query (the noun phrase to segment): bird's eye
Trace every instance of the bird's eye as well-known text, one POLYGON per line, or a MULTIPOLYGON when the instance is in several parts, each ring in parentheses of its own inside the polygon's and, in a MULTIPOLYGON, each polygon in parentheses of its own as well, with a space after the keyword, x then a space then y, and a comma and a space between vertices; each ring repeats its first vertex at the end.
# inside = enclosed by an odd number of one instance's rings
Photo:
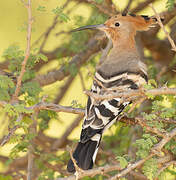
POLYGON ((121 23, 117 22, 115 24, 116 27, 120 26, 120 24, 121 23))

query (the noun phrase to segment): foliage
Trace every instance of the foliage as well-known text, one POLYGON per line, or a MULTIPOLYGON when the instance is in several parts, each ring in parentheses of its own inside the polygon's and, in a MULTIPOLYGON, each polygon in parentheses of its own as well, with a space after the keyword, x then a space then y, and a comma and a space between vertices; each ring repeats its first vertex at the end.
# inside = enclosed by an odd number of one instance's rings
MULTIPOLYGON (((80 78, 77 73, 81 70, 83 74, 83 80, 87 88, 93 80, 92 76, 95 72, 97 64, 101 55, 100 51, 91 55, 85 60, 80 60, 85 63, 80 67, 75 59, 80 57, 87 53, 87 45, 89 41, 97 32, 88 30, 79 32, 69 33, 70 29, 80 26, 103 23, 107 20, 108 16, 101 11, 107 10, 116 5, 105 6, 112 1, 94 0, 87 3, 81 3, 77 1, 68 2, 68 6, 64 6, 63 2, 59 1, 51 7, 45 2, 37 2, 37 6, 33 10, 35 23, 39 23, 37 18, 40 16, 52 16, 53 21, 46 21, 47 28, 37 41, 32 44, 30 53, 22 79, 22 83, 17 101, 13 102, 12 98, 16 88, 17 82, 25 55, 25 49, 12 41, 10 47, 3 47, 4 51, 2 57, 8 65, 2 70, 6 72, 0 76, 0 101, 2 101, 1 114, 1 119, 2 129, 0 129, 2 137, 5 127, 9 137, 7 143, 10 147, 8 157, 2 158, 2 175, 0 175, 0 180, 10 180, 18 175, 26 177, 27 171, 27 155, 29 147, 33 146, 34 162, 34 166, 36 170, 36 180, 42 180, 55 179, 58 177, 63 177, 67 175, 65 169, 70 156, 66 148, 67 145, 72 146, 71 138, 80 136, 74 126, 76 123, 72 121, 75 116, 68 116, 63 113, 59 113, 49 109, 33 110, 35 106, 44 103, 56 102, 56 95, 60 98, 58 103, 75 108, 85 108, 84 106, 86 99, 81 99, 80 93, 84 93, 79 91, 80 83, 75 83, 80 78), (37 79, 41 76, 47 81, 46 76, 54 74, 53 71, 58 73, 53 76, 48 76, 53 83, 46 87, 42 87, 37 79), (66 81, 64 78, 68 75, 75 79, 74 83, 75 92, 71 83, 66 85, 66 81), (85 12, 74 13, 83 7, 85 12), (22 166, 18 167, 18 163, 22 158, 22 166), (56 82, 58 76, 63 80, 56 82), (31 131, 35 125, 35 132, 31 131), (85 14, 88 9, 90 14, 85 14), (48 98, 42 96, 48 94, 48 98), (11 168, 16 169, 11 172, 11 168), (59 35, 55 36, 56 31, 59 35), (62 138, 65 138, 62 144, 62 138), (3 127, 4 121, 6 125, 3 127)), ((175 128, 176 114, 176 98, 172 95, 163 95, 155 96, 151 94, 147 94, 148 100, 148 104, 143 108, 139 105, 137 109, 127 116, 132 118, 139 117, 143 120, 144 126, 135 125, 131 126, 119 122, 112 126, 107 133, 102 139, 103 142, 96 161, 96 166, 102 166, 108 164, 119 163, 122 169, 129 167, 128 165, 145 158, 150 154, 152 149, 162 138, 158 133, 149 132, 147 127, 157 130, 160 134, 169 132, 175 128)), ((144 91, 156 88, 162 86, 175 87, 176 80, 172 72, 168 71, 159 78, 160 70, 154 63, 157 56, 157 49, 151 43, 148 55, 144 54, 148 68, 149 79, 148 84, 144 86, 144 91)), ((141 173, 151 180, 156 178, 162 180, 161 175, 157 177, 159 168, 165 164, 158 164, 159 156, 154 156, 138 168, 137 172, 141 173)), ((172 156, 176 156, 176 142, 174 138, 166 144, 162 150, 161 155, 171 154, 172 156)), ((161 173, 168 177, 167 178, 175 176, 175 169, 169 167, 161 173)), ((96 175, 94 178, 84 177, 83 180, 102 180, 108 178, 103 175, 96 175)), ((168 12, 174 9, 175 0, 168 0, 166 4, 168 12)), ((167 67, 171 69, 175 69, 175 58, 173 58, 167 67)), ((159 42, 160 38, 158 34, 153 37, 159 42)), ((107 176, 114 175, 118 172, 107 173, 107 176)), ((139 3, 141 1, 135 1, 132 7, 139 3)), ((105 42, 98 42, 104 47, 105 42)), ((172 19, 172 25, 176 22, 172 19)), ((77 142, 76 138, 72 142, 77 142)), ((32 37, 32 43, 35 38, 32 37)), ((173 53, 171 51, 169 58, 173 53)), ((164 65, 161 62, 160 66, 164 65)), ((127 176, 122 179, 127 179, 127 176)), ((27 26, 25 25, 25 31, 27 26)), ((97 35, 97 41, 99 36, 97 35)))
POLYGON ((144 173, 148 178, 148 179, 152 180, 155 176, 157 172, 158 168, 157 161, 155 158, 151 158, 151 159, 146 161, 144 164, 143 168, 142 169, 144 173))
POLYGON ((63 8, 61 7, 57 7, 51 11, 53 12, 53 13, 57 15, 60 19, 61 20, 64 22, 68 22, 66 21, 70 20, 68 16, 64 13, 63 12, 63 8))
POLYGON ((174 4, 176 1, 174 0, 168 0, 166 4, 166 8, 167 6, 168 10, 172 10, 174 8, 174 4))

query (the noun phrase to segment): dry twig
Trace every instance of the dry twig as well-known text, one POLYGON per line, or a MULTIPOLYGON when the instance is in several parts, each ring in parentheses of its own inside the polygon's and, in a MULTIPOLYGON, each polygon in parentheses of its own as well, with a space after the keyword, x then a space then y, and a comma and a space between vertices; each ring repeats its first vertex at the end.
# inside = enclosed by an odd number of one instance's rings
POLYGON ((26 5, 28 13, 28 21, 27 36, 27 45, 25 55, 25 57, 23 61, 21 66, 21 70, 20 74, 17 79, 17 83, 16 87, 15 92, 12 98, 12 102, 16 101, 18 98, 19 93, 21 88, 22 80, 24 74, 26 70, 26 65, 30 55, 30 49, 31 39, 32 23, 33 20, 32 19, 31 1, 32 0, 28 0, 28 3, 26 5))
POLYGON ((176 165, 176 161, 172 160, 174 161, 166 162, 168 163, 164 164, 164 166, 160 169, 159 170, 157 173, 156 177, 158 177, 162 171, 163 171, 168 168, 168 167, 172 165, 176 165))
POLYGON ((176 95, 176 88, 172 88, 162 87, 163 88, 158 88, 154 89, 141 91, 142 90, 128 90, 123 92, 119 92, 113 93, 106 95, 100 95, 89 91, 85 91, 85 93, 89 96, 90 96, 96 100, 102 100, 106 99, 109 100, 115 98, 121 97, 125 98, 134 99, 134 97, 139 97, 143 96, 142 97, 146 96, 147 99, 147 94, 154 95, 154 96, 159 95, 165 95, 169 94, 172 95, 176 95))
POLYGON ((167 37, 171 45, 172 49, 172 50, 176 52, 176 46, 174 42, 165 28, 162 22, 161 23, 161 19, 159 15, 152 4, 150 4, 150 6, 155 14, 155 15, 157 19, 157 21, 161 28, 163 30, 167 37))
POLYGON ((148 156, 144 159, 140 160, 135 163, 128 165, 126 169, 123 170, 119 173, 109 179, 110 180, 115 180, 121 177, 122 177, 127 174, 131 171, 137 167, 138 167, 144 163, 144 162, 153 157, 153 156, 158 154, 166 143, 170 141, 170 139, 174 137, 175 135, 176 137, 176 128, 174 129, 169 133, 165 133, 165 135, 163 139, 157 144, 154 147, 151 152, 149 156, 148 156))

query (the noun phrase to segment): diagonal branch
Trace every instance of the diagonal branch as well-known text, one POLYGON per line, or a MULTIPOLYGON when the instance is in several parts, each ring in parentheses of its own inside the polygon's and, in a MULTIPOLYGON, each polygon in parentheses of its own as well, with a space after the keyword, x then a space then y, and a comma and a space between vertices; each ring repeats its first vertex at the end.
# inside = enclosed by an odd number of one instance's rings
POLYGON ((32 15, 31 4, 31 0, 28 0, 28 2, 25 6, 27 7, 28 15, 28 21, 27 36, 27 45, 25 55, 25 57, 21 65, 22 65, 20 74, 17 79, 17 83, 16 87, 15 92, 12 98, 12 102, 17 100, 18 99, 18 95, 20 91, 21 87, 22 81, 23 76, 26 70, 26 65, 30 55, 30 49, 31 39, 32 23, 32 15))
POLYGON ((169 142, 175 135, 176 137, 176 128, 174 129, 169 133, 166 133, 164 138, 157 144, 155 146, 152 150, 150 155, 148 156, 144 159, 140 160, 133 164, 128 165, 128 167, 127 168, 123 170, 119 173, 109 179, 110 180, 115 180, 125 175, 137 167, 138 167, 144 163, 146 161, 151 158, 155 155, 157 155, 160 150, 161 152, 161 150, 167 142, 169 142))
POLYGON ((136 13, 144 9, 145 7, 146 9, 146 5, 147 6, 151 3, 155 1, 156 0, 147 0, 145 1, 144 1, 138 4, 136 8, 135 6, 135 8, 131 10, 131 13, 136 13))
POLYGON ((172 47, 172 50, 176 52, 176 46, 174 42, 165 28, 161 21, 161 19, 159 15, 156 11, 152 4, 150 4, 150 6, 155 14, 156 17, 159 25, 160 25, 161 29, 163 30, 167 37, 172 47))
MULTIPOLYGON (((94 38, 90 39, 85 50, 84 50, 73 57, 68 66, 74 65, 78 68, 86 62, 92 55, 92 54, 96 53, 100 50, 101 46, 101 43, 93 37, 94 38)), ((69 71, 65 71, 65 66, 63 66, 58 70, 49 72, 48 74, 44 75, 40 75, 35 78, 35 82, 36 81, 42 86, 48 85, 54 83, 54 82, 63 80, 64 78, 70 74, 70 72, 69 71)), ((103 36, 102 39, 104 38, 103 36)))

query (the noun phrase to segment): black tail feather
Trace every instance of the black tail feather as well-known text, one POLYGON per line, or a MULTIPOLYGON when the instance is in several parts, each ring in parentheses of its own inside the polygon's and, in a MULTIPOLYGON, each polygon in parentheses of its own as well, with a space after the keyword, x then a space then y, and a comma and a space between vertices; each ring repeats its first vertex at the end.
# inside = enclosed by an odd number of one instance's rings
MULTIPOLYGON (((79 142, 73 154, 74 159, 76 160, 77 164, 81 169, 86 170, 91 169, 93 166, 93 156, 95 152, 95 151, 97 148, 97 143, 99 142, 90 140, 84 143, 79 142)), ((67 168, 68 172, 74 173, 75 172, 75 168, 72 160, 70 159, 68 163, 67 168)))

